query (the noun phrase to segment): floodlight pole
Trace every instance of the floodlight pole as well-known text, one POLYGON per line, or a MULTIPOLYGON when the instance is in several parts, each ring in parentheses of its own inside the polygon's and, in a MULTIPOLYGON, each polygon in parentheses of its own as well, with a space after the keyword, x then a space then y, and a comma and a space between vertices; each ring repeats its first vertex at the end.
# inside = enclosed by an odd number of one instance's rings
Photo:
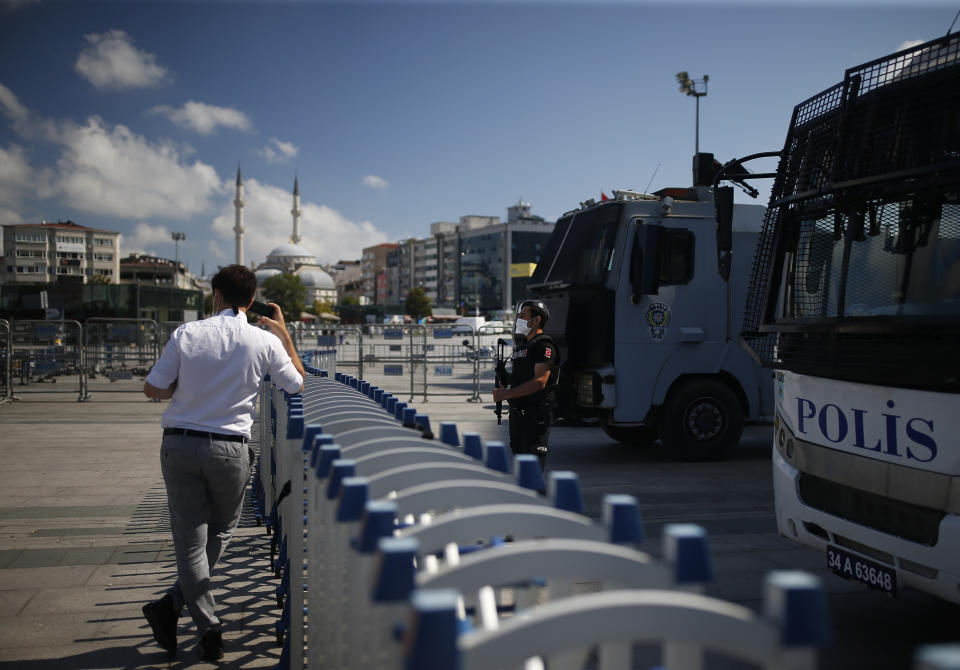
POLYGON ((695 153, 699 154, 699 98, 707 95, 707 84, 709 80, 709 75, 704 75, 702 79, 696 80, 691 79, 687 72, 680 72, 676 76, 679 83, 681 92, 694 97, 696 102, 695 109, 696 118, 695 123, 695 153), (698 86, 702 86, 702 91, 697 89, 698 86))
POLYGON ((181 232, 172 232, 171 237, 175 243, 175 257, 174 280, 174 287, 179 288, 179 248, 178 250, 179 241, 187 239, 185 233, 181 232))

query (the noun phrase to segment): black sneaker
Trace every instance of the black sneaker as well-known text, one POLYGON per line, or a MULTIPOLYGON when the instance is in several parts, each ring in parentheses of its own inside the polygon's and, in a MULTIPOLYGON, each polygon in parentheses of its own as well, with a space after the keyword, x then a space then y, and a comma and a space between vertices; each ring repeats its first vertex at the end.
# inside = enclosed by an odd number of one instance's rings
POLYGON ((173 605, 171 596, 167 594, 160 599, 149 603, 142 607, 142 611, 152 630, 155 641, 173 658, 177 650, 177 642, 176 638, 177 622, 179 615, 173 605))
POLYGON ((224 656, 222 634, 220 629, 210 629, 199 639, 198 649, 202 660, 210 662, 218 660, 224 656))

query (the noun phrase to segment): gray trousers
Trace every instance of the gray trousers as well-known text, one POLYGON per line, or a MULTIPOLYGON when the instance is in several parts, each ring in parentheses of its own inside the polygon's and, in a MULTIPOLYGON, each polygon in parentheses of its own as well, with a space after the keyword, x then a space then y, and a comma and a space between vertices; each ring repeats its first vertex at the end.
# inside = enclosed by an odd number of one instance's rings
POLYGON ((220 628, 220 622, 215 613, 215 603, 211 586, 211 572, 221 556, 240 518, 245 488, 251 468, 246 444, 191 436, 169 435, 163 437, 161 449, 161 464, 166 490, 179 580, 168 590, 178 612, 186 605, 201 635, 211 628, 220 628))

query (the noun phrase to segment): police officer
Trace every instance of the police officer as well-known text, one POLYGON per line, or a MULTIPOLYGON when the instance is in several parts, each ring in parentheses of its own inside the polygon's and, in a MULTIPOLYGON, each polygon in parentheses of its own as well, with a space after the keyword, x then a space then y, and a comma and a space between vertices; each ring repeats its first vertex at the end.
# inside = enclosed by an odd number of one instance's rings
POLYGON ((527 300, 521 303, 516 322, 514 339, 517 345, 512 356, 513 369, 509 388, 498 387, 493 390, 494 402, 507 400, 509 404, 509 421, 510 447, 513 454, 532 454, 537 456, 542 472, 545 467, 554 400, 554 391, 559 363, 558 349, 552 339, 542 332, 549 317, 549 311, 541 300, 527 300))

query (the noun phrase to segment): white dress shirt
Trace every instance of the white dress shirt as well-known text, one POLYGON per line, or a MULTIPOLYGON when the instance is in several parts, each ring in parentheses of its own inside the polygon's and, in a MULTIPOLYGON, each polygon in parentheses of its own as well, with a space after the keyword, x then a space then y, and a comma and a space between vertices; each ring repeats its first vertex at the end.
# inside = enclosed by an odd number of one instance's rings
POLYGON ((215 316, 181 325, 174 331, 161 356, 145 380, 156 388, 167 388, 176 380, 177 386, 161 421, 163 427, 178 427, 218 433, 241 435, 249 438, 259 385, 266 373, 281 388, 291 393, 299 391, 303 380, 277 336, 271 332, 248 324, 246 315, 241 311, 235 316, 231 307, 215 316))

